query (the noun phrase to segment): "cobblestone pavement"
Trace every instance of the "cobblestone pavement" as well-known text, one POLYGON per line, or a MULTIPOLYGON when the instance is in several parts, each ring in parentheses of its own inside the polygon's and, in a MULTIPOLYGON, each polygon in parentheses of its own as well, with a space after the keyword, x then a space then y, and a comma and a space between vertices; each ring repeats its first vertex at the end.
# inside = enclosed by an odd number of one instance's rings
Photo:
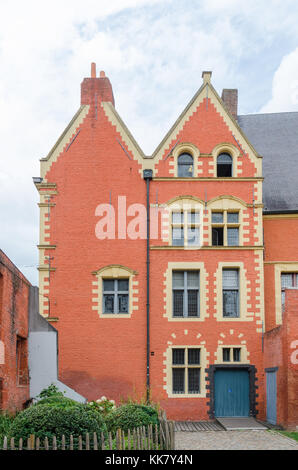
POLYGON ((175 435, 176 450, 298 450, 298 442, 282 435, 275 431, 269 431, 212 431, 190 432, 176 432, 175 435))

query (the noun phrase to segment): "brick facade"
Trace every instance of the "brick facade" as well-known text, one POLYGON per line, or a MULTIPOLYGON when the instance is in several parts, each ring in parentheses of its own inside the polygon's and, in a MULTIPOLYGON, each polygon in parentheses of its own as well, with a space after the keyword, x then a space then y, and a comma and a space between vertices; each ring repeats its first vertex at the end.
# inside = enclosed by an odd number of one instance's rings
MULTIPOLYGON (((241 347, 241 364, 255 373, 253 408, 258 417, 265 420, 265 397, 262 335, 265 329, 262 197, 262 159, 244 136, 233 117, 235 109, 227 109, 210 83, 210 74, 205 74, 203 85, 151 157, 146 158, 113 107, 114 100, 111 86, 106 76, 97 79, 93 69, 91 78, 83 80, 81 108, 50 153, 41 163, 42 181, 36 185, 40 195, 41 226, 40 259, 40 311, 59 330, 59 357, 60 379, 90 400, 105 395, 118 401, 129 396, 146 397, 146 239, 141 237, 134 239, 127 237, 122 223, 118 219, 119 209, 126 211, 128 229, 141 205, 146 207, 146 183, 143 178, 143 169, 153 170, 153 179, 150 184, 150 204, 152 211, 161 212, 158 236, 150 238, 150 396, 165 409, 170 419, 205 420, 210 416, 210 384, 208 380, 208 368, 223 364, 222 347, 241 347), (172 273, 176 269, 199 269, 203 308, 199 318, 173 318, 170 298, 172 273), (173 396, 171 389, 171 350, 175 348, 192 347, 201 349, 200 393, 173 396), (172 246, 170 240, 171 225, 164 209, 185 200, 198 206, 200 213, 201 247, 196 249, 172 246), (105 268, 111 277, 128 272, 131 302, 129 315, 103 316, 102 311, 102 282, 105 268), (211 246, 211 211, 238 211, 240 219, 240 246, 211 246), (222 318, 222 268, 238 268, 240 278, 240 318, 222 318), (221 152, 227 152, 233 157, 233 178, 216 178, 216 157, 221 152), (115 210, 115 227, 107 217, 108 226, 116 239, 99 239, 97 231, 103 214, 97 207, 106 203, 106 212, 115 210), (193 156, 193 177, 177 178, 177 157, 186 150, 193 156)), ((146 217, 139 220, 138 232, 146 234, 146 217)), ((274 324, 270 307, 265 321, 270 325, 274 324)), ((236 93, 230 97, 236 107, 236 93)))
POLYGON ((0 339, 1 343, 0 366, 0 408, 12 412, 22 409, 29 398, 29 383, 28 360, 27 342, 28 332, 28 308, 30 284, 4 253, 0 249, 0 339))

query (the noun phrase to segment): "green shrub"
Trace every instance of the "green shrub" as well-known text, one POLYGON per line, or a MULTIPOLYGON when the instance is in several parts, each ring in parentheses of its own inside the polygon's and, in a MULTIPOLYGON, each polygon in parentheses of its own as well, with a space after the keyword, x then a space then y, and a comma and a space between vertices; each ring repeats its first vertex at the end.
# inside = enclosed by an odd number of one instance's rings
POLYGON ((46 405, 52 406, 60 408, 68 408, 79 405, 79 403, 72 399, 71 399, 59 394, 55 395, 53 395, 47 398, 44 398, 38 401, 35 406, 46 405))
POLYGON ((37 398, 40 399, 44 399, 49 398, 53 396, 59 396, 63 397, 64 396, 63 392, 59 391, 58 387, 54 384, 52 383, 51 385, 41 391, 37 398))
POLYGON ((14 416, 4 413, 2 414, 0 411, 0 446, 2 446, 4 437, 9 435, 10 430, 12 423, 14 419, 14 416))
POLYGON ((19 413, 13 422, 10 431, 10 437, 27 439, 32 433, 43 441, 47 436, 51 445, 53 436, 56 436, 58 445, 60 444, 62 435, 64 435, 68 444, 70 435, 74 435, 74 444, 77 448, 78 440, 78 436, 82 436, 84 442, 86 433, 96 433, 99 437, 102 431, 106 435, 106 426, 102 417, 98 413, 94 413, 84 405, 79 404, 68 408, 61 408, 46 404, 42 405, 35 405, 19 413))
POLYGON ((154 425, 159 423, 157 411, 153 407, 145 405, 133 404, 127 404, 119 407, 109 413, 106 417, 106 423, 109 431, 115 432, 119 428, 125 431, 129 429, 131 430, 134 428, 142 426, 146 426, 150 424, 154 425))

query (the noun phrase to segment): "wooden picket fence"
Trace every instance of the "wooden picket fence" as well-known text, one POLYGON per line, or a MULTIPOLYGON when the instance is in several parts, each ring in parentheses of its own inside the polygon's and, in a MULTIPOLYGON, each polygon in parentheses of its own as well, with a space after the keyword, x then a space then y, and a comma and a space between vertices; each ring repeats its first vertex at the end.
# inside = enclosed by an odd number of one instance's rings
POLYGON ((71 435, 68 443, 64 435, 59 440, 55 435, 50 441, 47 437, 42 441, 33 434, 27 440, 19 439, 17 443, 14 438, 9 439, 4 436, 3 445, 3 450, 97 450, 175 450, 175 438, 174 423, 162 420, 159 425, 150 425, 136 428, 125 433, 122 429, 118 429, 114 437, 110 431, 106 437, 102 432, 99 437, 95 432, 92 436, 88 433, 83 436, 75 437, 71 435))

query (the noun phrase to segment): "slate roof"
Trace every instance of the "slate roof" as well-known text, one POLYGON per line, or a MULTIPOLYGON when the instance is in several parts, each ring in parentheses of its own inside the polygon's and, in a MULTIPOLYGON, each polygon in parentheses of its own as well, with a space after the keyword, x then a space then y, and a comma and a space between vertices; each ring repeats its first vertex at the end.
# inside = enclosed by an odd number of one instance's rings
POLYGON ((249 140, 259 154, 263 156, 263 174, 264 178, 263 193, 264 211, 298 211, 298 112, 286 112, 282 113, 277 113, 242 115, 238 116, 238 122, 249 140))

